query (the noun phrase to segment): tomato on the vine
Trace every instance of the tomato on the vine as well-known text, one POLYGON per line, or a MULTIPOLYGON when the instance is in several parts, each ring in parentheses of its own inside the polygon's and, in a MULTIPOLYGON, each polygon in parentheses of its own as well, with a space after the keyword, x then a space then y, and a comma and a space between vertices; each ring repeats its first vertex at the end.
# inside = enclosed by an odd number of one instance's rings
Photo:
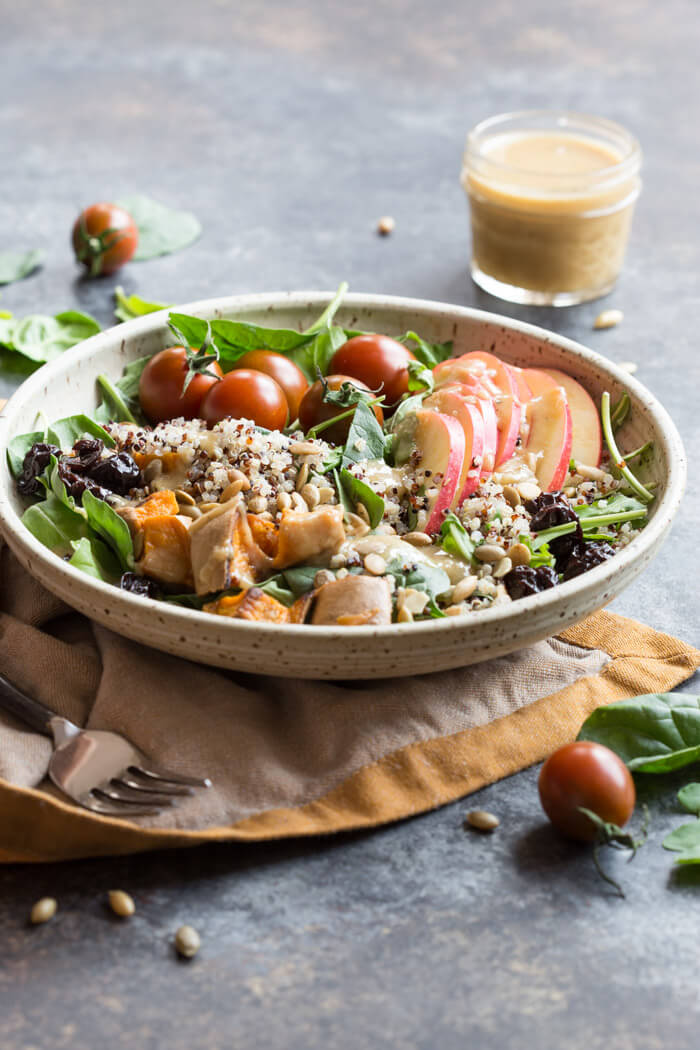
MULTIPOLYGON (((337 445, 345 443, 354 413, 348 408, 344 408, 336 404, 325 402, 323 398, 326 389, 333 391, 339 390, 343 383, 348 383, 362 391, 369 391, 367 385, 356 378, 346 375, 337 374, 326 376, 323 381, 318 380, 309 388, 302 400, 299 410, 299 421, 304 432, 308 432, 311 428, 345 413, 345 418, 334 423, 319 434, 319 438, 337 445)), ((379 425, 383 424, 384 417, 380 404, 375 404, 371 406, 379 425)))
POLYGON ((138 245, 138 229, 131 215, 120 206, 107 202, 99 202, 83 210, 73 226, 72 241, 76 257, 88 270, 91 277, 111 274, 132 258, 138 245))
POLYGON ((183 416, 187 419, 199 417, 202 400, 212 386, 220 381, 223 373, 218 363, 213 360, 206 365, 205 371, 194 374, 183 393, 189 366, 187 350, 182 346, 172 346, 161 351, 149 360, 141 375, 139 385, 139 398, 142 409, 150 422, 155 423, 183 416))
POLYGON ((329 372, 346 374, 362 381, 372 390, 384 395, 385 399, 384 408, 394 406, 408 390, 409 375, 408 370, 409 361, 415 360, 414 354, 402 344, 388 336, 376 334, 364 334, 352 338, 339 347, 330 361, 329 372))
POLYGON ((234 370, 243 369, 250 369, 264 373, 274 379, 282 389, 287 399, 289 410, 289 419, 291 423, 298 418, 300 403, 309 386, 306 377, 300 368, 286 355, 265 349, 255 349, 245 353, 235 363, 234 370))
POLYGON ((585 842, 593 842, 597 836, 597 830, 590 818, 581 812, 579 807, 584 807, 597 815, 603 821, 622 827, 633 813, 636 799, 634 782, 628 769, 619 756, 603 745, 590 741, 575 741, 560 748, 549 757, 541 769, 538 785, 542 806, 553 825, 566 836, 585 842))
POLYGON ((262 372, 249 369, 240 369, 227 373, 222 380, 213 385, 203 399, 200 409, 200 416, 211 426, 229 417, 250 419, 257 425, 270 430, 281 430, 286 426, 289 413, 287 400, 282 389, 274 379, 262 372))

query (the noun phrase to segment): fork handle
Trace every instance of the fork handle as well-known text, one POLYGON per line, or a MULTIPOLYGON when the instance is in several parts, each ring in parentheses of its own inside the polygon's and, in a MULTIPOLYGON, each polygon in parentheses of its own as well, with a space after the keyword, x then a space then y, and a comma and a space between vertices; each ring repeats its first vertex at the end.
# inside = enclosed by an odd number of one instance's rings
POLYGON ((5 711, 19 718, 33 729, 51 737, 50 721, 56 713, 25 694, 0 674, 0 708, 5 711))

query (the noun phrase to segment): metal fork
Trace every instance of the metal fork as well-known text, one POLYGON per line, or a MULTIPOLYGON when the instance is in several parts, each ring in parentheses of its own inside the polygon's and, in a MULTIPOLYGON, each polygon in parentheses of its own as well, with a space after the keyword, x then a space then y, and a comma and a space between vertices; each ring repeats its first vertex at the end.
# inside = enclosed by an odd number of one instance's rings
POLYGON ((49 764, 48 775, 57 787, 82 807, 104 815, 126 818, 137 815, 155 815, 165 808, 175 805, 182 796, 192 796, 196 787, 207 788, 212 785, 210 779, 189 777, 159 767, 150 762, 125 737, 113 732, 81 729, 22 692, 0 674, 0 708, 18 717, 33 729, 53 738, 55 747, 49 764))

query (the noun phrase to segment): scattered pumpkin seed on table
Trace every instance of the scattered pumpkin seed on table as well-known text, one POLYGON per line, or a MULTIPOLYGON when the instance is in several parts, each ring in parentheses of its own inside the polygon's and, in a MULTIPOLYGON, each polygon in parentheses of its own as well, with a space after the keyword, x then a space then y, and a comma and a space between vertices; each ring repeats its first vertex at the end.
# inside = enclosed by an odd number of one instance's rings
POLYGON ((487 811, 479 810, 474 810, 467 813, 465 821, 469 826, 481 831, 494 831, 500 824, 500 820, 496 815, 487 811))
POLYGON ((53 918, 57 910, 57 903, 56 899, 50 897, 40 898, 32 907, 30 914, 30 922, 33 924, 39 924, 44 923, 53 918))
POLYGON ((135 905, 132 897, 124 891, 120 890, 111 890, 108 894, 108 900, 111 910, 118 916, 123 918, 132 916, 135 912, 135 905))
POLYGON ((198 951, 201 945, 201 941, 198 933, 191 925, 183 925, 176 931, 174 944, 178 954, 186 958, 192 958, 198 951))

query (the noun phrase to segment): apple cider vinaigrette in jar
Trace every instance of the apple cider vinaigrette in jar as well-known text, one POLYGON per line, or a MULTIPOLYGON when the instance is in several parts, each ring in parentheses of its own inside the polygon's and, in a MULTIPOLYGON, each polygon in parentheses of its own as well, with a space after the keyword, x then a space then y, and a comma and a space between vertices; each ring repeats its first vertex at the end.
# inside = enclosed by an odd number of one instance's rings
POLYGON ((637 142, 623 127, 602 118, 573 114, 531 111, 494 117, 477 125, 467 137, 461 180, 470 204, 472 236, 472 278, 485 291, 511 302, 547 305, 569 305, 602 296, 611 290, 621 270, 635 204, 641 188, 641 152, 637 142))

